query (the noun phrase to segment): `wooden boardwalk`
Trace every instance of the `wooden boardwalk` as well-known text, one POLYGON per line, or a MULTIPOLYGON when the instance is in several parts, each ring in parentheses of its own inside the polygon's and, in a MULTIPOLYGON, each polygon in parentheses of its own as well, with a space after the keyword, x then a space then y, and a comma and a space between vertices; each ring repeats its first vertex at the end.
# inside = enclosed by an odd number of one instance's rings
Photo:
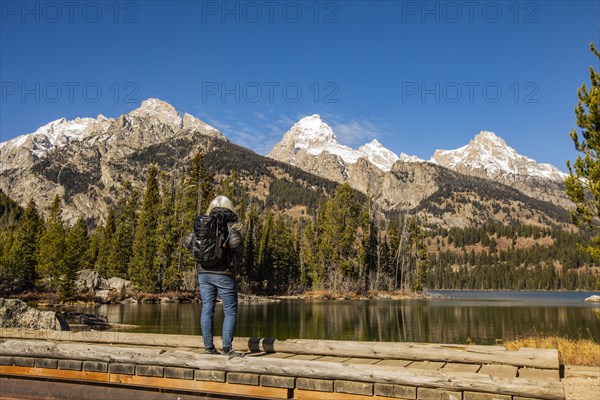
MULTIPOLYGON (((89 398, 128 398, 126 394, 116 394, 115 390, 136 391, 133 397, 142 399, 167 398, 180 399, 195 398, 201 394, 207 398, 373 400, 394 399, 417 400, 564 400, 564 392, 559 373, 557 350, 525 349, 510 352, 501 346, 490 346, 303 340, 284 340, 239 338, 233 343, 236 350, 249 352, 246 357, 229 359, 223 356, 203 354, 201 336, 147 334, 116 332, 67 332, 0 329, 0 396, 10 397, 29 390, 31 398, 36 397, 35 386, 42 382, 46 390, 53 384, 85 386, 89 398)), ((73 389, 58 390, 57 397, 68 398, 73 389)))

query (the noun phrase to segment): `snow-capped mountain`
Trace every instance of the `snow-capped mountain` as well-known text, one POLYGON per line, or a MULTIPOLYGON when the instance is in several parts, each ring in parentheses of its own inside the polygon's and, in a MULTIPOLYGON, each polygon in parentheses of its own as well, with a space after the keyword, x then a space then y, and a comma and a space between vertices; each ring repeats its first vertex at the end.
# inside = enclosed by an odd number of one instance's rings
MULTIPOLYGON (((138 190, 142 190, 147 167, 156 163, 165 173, 177 176, 184 170, 191 157, 199 151, 206 155, 207 165, 216 176, 236 172, 240 175, 246 192, 260 201, 278 205, 278 210, 284 211, 291 193, 317 192, 331 194, 335 188, 332 181, 345 182, 373 199, 373 204, 381 213, 422 212, 429 224, 447 226, 466 226, 492 220, 504 223, 518 221, 546 226, 560 224, 569 219, 566 210, 569 205, 560 182, 543 178, 546 170, 552 177, 554 172, 515 152, 494 135, 478 135, 471 144, 455 151, 438 152, 431 163, 403 153, 399 156, 375 140, 356 149, 339 143, 333 130, 317 115, 306 117, 294 124, 269 155, 270 159, 231 143, 217 130, 189 114, 180 115, 173 106, 158 99, 147 99, 139 108, 113 119, 103 117, 68 120, 62 118, 51 122, 30 133, 0 144, 0 189, 23 206, 32 198, 42 210, 48 210, 56 194, 64 199, 64 219, 72 223, 81 215, 102 221, 109 207, 116 202, 124 182, 131 182, 138 190), (541 176, 538 180, 518 179, 521 175, 490 180, 487 174, 503 171, 506 166, 514 169, 528 172, 522 165, 527 165, 541 176), (313 175, 299 173, 298 169, 284 163, 292 164, 313 175), (474 172, 473 166, 482 166, 479 174, 474 172)), ((294 197, 295 204, 303 206, 305 199, 300 195, 294 197)))
POLYGON ((157 99, 149 99, 142 102, 141 106, 115 119, 110 119, 100 115, 96 118, 78 118, 71 120, 61 118, 46 124, 31 133, 19 136, 0 144, 0 189, 24 206, 32 197, 42 209, 48 209, 56 193, 65 199, 65 219, 73 221, 83 212, 86 216, 103 218, 107 204, 124 181, 139 182, 144 178, 146 165, 139 161, 159 163, 168 162, 170 168, 192 152, 206 147, 208 143, 219 143, 228 141, 217 129, 186 113, 182 117, 172 105, 157 99))
POLYGON ((546 179, 563 182, 567 175, 553 165, 542 163, 538 163, 534 160, 519 153, 493 132, 487 131, 481 131, 469 144, 454 150, 437 150, 429 161, 462 173, 486 176, 492 179, 504 176, 510 176, 514 178, 533 178, 546 179))
MULTIPOLYGON (((18 136, 8 141, 0 143, 0 171, 24 166, 43 157, 47 152, 59 149, 73 142, 85 141, 90 142, 115 140, 105 134, 116 120, 99 115, 96 119, 92 118, 76 118, 72 120, 68 120, 64 117, 48 123, 31 133, 18 136)), ((182 117, 172 105, 158 99, 151 98, 142 102, 140 107, 121 117, 124 124, 128 124, 134 127, 139 127, 141 123, 149 123, 158 127, 163 127, 160 131, 162 135, 172 134, 182 129, 189 129, 217 135, 224 139, 218 130, 187 113, 182 117)))
MULTIPOLYGON (((568 209, 571 205, 564 192, 564 173, 552 165, 538 163, 533 159, 519 154, 502 139, 492 132, 482 131, 467 145, 455 150, 436 150, 429 161, 402 153, 398 156, 375 140, 356 149, 340 144, 330 126, 325 123, 318 114, 301 119, 289 129, 268 156, 297 166, 306 171, 337 182, 347 182, 354 188, 375 198, 384 208, 413 207, 445 186, 451 180, 472 184, 471 177, 479 179, 477 186, 483 187, 491 181, 515 189, 526 196, 568 209), (457 172, 459 176, 450 176, 448 170, 457 172)), ((526 202, 531 204, 533 199, 526 202)))
POLYGON ((18 136, 8 141, 0 143, 0 151, 6 151, 25 146, 29 147, 34 155, 40 157, 47 151, 57 147, 62 147, 73 141, 79 141, 83 139, 90 133, 99 129, 107 129, 112 120, 100 115, 96 119, 90 118, 77 118, 73 120, 69 120, 62 118, 50 122, 31 133, 18 136))
POLYGON ((393 165, 399 158, 395 153, 385 147, 375 139, 368 143, 356 149, 339 143, 337 138, 331 127, 326 123, 322 119, 317 113, 303 118, 293 125, 284 135, 281 141, 275 145, 269 156, 270 157, 296 165, 298 157, 302 157, 303 153, 315 156, 325 153, 337 156, 347 164, 354 164, 361 158, 365 158, 372 164, 383 171, 389 171, 393 165), (304 152, 299 154, 300 149, 304 152))

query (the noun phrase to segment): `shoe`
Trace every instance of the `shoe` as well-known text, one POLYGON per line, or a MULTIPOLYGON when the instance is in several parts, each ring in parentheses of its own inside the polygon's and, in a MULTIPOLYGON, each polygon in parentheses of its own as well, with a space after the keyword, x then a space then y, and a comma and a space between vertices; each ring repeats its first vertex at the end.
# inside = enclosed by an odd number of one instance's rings
POLYGON ((205 354, 219 354, 219 351, 214 347, 210 347, 212 348, 205 348, 204 353, 205 354))
POLYGON ((228 348, 224 348, 220 353, 221 355, 228 356, 230 360, 231 359, 235 357, 244 357, 245 355, 245 353, 233 351, 235 350, 232 348, 226 349, 228 348))

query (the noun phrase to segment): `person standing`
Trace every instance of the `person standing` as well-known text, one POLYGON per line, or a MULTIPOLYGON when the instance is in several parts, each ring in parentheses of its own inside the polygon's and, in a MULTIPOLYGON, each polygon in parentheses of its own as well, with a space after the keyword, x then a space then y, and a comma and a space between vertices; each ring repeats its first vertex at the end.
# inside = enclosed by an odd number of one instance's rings
POLYGON ((242 253, 243 242, 239 227, 238 218, 231 200, 225 196, 216 196, 207 207, 206 215, 196 217, 194 225, 194 231, 187 236, 184 241, 184 247, 193 250, 196 261, 200 293, 202 303, 201 324, 205 354, 219 354, 213 342, 213 319, 218 293, 223 304, 224 316, 222 331, 222 350, 220 354, 231 357, 243 357, 245 353, 235 352, 232 344, 237 321, 238 293, 236 278, 237 265, 242 253))

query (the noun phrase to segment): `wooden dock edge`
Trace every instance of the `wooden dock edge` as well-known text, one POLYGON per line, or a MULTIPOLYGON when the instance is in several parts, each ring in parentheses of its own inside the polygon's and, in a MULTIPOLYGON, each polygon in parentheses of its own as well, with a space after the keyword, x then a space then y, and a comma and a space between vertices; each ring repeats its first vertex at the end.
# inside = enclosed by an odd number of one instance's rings
POLYGON ((527 399, 564 400, 564 390, 561 382, 512 378, 500 378, 483 374, 418 370, 381 366, 370 366, 298 360, 252 357, 228 359, 226 357, 200 354, 192 351, 139 346, 39 340, 15 339, 0 339, 0 375, 28 375, 37 373, 41 376, 59 377, 72 374, 71 369, 79 371, 73 379, 111 381, 110 374, 121 377, 121 383, 133 384, 150 384, 150 377, 162 380, 153 382, 158 385, 189 385, 202 391, 214 392, 214 384, 212 390, 208 390, 210 385, 197 383, 205 381, 220 383, 232 394, 239 389, 256 391, 258 387, 270 390, 275 386, 284 386, 275 389, 285 389, 285 396, 272 398, 292 398, 289 393, 300 398, 318 398, 324 393, 322 398, 343 400, 352 396, 357 399, 398 398, 414 400, 434 396, 453 396, 457 399, 493 399, 506 400, 527 399), (313 397, 307 396, 304 391, 313 392, 313 397), (97 373, 108 374, 106 379, 97 373))
MULTIPOLYGON (((233 345, 237 350, 255 352, 281 352, 297 354, 307 354, 325 356, 341 356, 447 362, 501 364, 542 369, 559 369, 557 349, 540 349, 522 348, 518 350, 508 350, 501 346, 414 343, 402 342, 373 342, 295 339, 282 340, 266 338, 235 338, 233 345)), ((180 348, 201 348, 203 337, 191 335, 171 335, 113 331, 82 331, 78 332, 43 330, 32 330, 0 328, 0 338, 25 339, 114 344, 126 344, 140 346, 154 346, 180 348)), ((215 338, 216 343, 220 343, 220 338, 215 338)))

